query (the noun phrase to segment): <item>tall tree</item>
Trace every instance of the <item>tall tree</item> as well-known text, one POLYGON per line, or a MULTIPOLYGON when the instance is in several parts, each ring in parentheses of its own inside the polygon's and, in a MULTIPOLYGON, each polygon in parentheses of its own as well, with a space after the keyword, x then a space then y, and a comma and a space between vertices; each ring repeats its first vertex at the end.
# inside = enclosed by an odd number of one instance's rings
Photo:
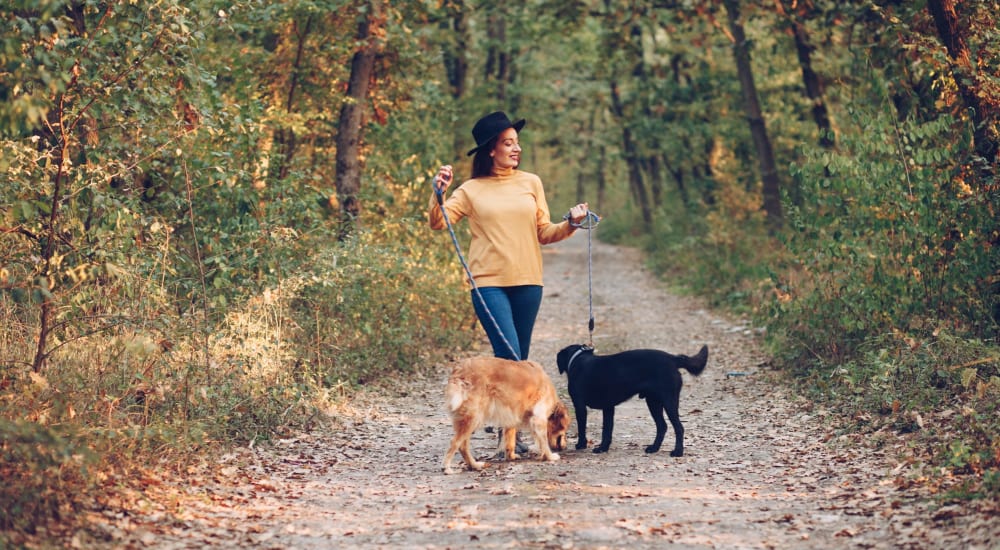
MULTIPOLYGON (((955 84, 972 120, 974 130, 975 150, 982 160, 979 164, 983 183, 989 175, 994 174, 1000 142, 997 125, 1000 114, 1000 100, 987 91, 990 75, 977 74, 981 65, 980 59, 974 63, 968 46, 969 22, 961 20, 954 0, 928 0, 927 7, 934 20, 940 39, 945 46, 952 64, 950 68, 955 84)), ((994 2, 993 13, 982 14, 987 17, 996 16, 994 2)))
POLYGON ((383 29, 384 21, 378 0, 367 3, 368 8, 359 17, 357 36, 358 48, 353 57, 346 96, 340 112, 336 142, 336 169, 335 184, 341 210, 340 238, 345 239, 355 228, 356 221, 360 214, 359 194, 361 182, 362 163, 360 157, 360 143, 363 137, 362 121, 378 48, 378 38, 383 29))
POLYGON ((507 4, 501 3, 488 13, 486 25, 487 43, 486 57, 484 67, 484 81, 496 85, 496 99, 499 105, 504 105, 508 100, 508 86, 514 80, 513 59, 513 54, 507 39, 507 4))
MULTIPOLYGON (((445 5, 445 15, 440 24, 447 37, 442 49, 445 71, 449 86, 449 92, 454 104, 459 105, 466 94, 469 66, 469 48, 471 40, 467 10, 464 0, 456 0, 445 5)), ((461 156, 464 147, 469 140, 464 133, 453 132, 453 149, 455 156, 461 156)))
POLYGON ((635 119, 641 116, 634 113, 645 113, 638 100, 633 101, 628 93, 635 89, 641 89, 643 84, 644 66, 641 29, 638 24, 639 14, 637 5, 630 10, 622 9, 610 0, 605 0, 603 12, 599 15, 602 19, 602 44, 604 60, 598 75, 607 81, 610 111, 621 132, 621 152, 628 175, 628 185, 632 198, 642 215, 643 229, 648 230, 653 226, 653 210, 645 180, 640 142, 634 129, 640 125, 635 119))
POLYGON ((622 146, 629 176, 629 187, 642 215, 643 225, 645 230, 651 229, 653 224, 653 213, 648 194, 643 179, 643 174, 636 141, 625 117, 625 112, 617 81, 611 81, 610 86, 610 92, 612 111, 622 124, 622 146))
POLYGON ((830 148, 834 146, 835 140, 829 113, 824 95, 824 83, 813 67, 812 57, 815 47, 811 42, 806 22, 814 10, 812 0, 796 1, 782 0, 776 4, 780 14, 785 17, 794 41, 805 93, 812 105, 812 111, 813 119, 819 132, 819 145, 824 148, 830 148))
MULTIPOLYGON (((287 32, 293 54, 290 67, 287 72, 285 85, 282 91, 284 95, 281 107, 287 117, 295 112, 297 100, 296 93, 301 89, 302 81, 302 76, 306 71, 307 44, 313 29, 315 14, 309 13, 300 20, 292 19, 287 32)), ((281 181, 288 177, 297 146, 297 134, 294 125, 288 125, 276 129, 274 140, 277 149, 275 157, 275 180, 281 181)))
POLYGON ((741 87, 747 116, 753 141, 756 148, 759 168, 762 180, 763 208, 767 216, 768 225, 771 231, 777 231, 783 225, 783 216, 780 198, 780 181, 778 175, 772 146, 767 131, 751 66, 750 53, 741 17, 739 0, 723 0, 728 17, 734 57, 741 87))

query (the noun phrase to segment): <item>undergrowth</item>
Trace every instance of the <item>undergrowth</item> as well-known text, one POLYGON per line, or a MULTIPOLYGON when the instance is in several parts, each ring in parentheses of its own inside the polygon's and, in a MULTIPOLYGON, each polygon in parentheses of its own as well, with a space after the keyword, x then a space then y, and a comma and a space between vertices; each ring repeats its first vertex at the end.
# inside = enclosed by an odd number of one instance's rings
MULTIPOLYGON (((759 215, 759 206, 742 189, 718 188, 716 205, 699 216, 665 206, 653 230, 643 237, 627 222, 602 224, 601 239, 643 246, 651 269, 676 289, 705 297, 710 304, 749 318, 766 333, 764 344, 793 388, 847 421, 843 429, 860 433, 886 431, 907 436, 909 448, 900 458, 934 483, 951 483, 950 496, 958 498, 996 498, 1000 489, 1000 349, 991 333, 988 299, 971 291, 982 278, 968 278, 970 269, 981 277, 990 264, 988 247, 968 247, 969 261, 950 250, 943 259, 954 265, 941 268, 943 252, 925 247, 938 230, 937 219, 928 210, 925 224, 908 226, 909 240, 898 230, 884 239, 878 233, 884 212, 874 208, 871 220, 862 211, 853 225, 845 223, 845 210, 805 214, 806 209, 793 210, 792 228, 771 238, 759 215), (835 229, 847 225, 854 227, 853 234, 835 229)), ((983 220, 969 218, 969 235, 977 235, 983 220)), ((941 206, 925 200, 932 210, 941 206)))
MULTIPOLYGON (((890 329, 886 332, 862 335, 850 351, 839 352, 829 333, 816 333, 817 341, 793 340, 780 329, 767 332, 764 344, 794 390, 845 419, 848 431, 867 433, 885 429, 898 434, 906 434, 910 444, 906 455, 898 457, 935 482, 961 480, 948 496, 955 498, 996 498, 1000 493, 1000 394, 1000 347, 994 342, 955 333, 943 328, 922 331, 890 329)), ((776 247, 762 246, 737 253, 727 250, 724 261, 694 237, 680 239, 664 238, 651 247, 650 265, 672 285, 686 287, 686 291, 709 297, 709 302, 738 314, 748 314, 759 327, 781 326, 767 313, 793 299, 781 286, 772 284, 760 266, 753 266, 753 259, 781 257, 776 247)), ((799 312, 813 317, 802 323, 821 324, 824 316, 837 313, 836 307, 799 312)))
MULTIPOLYGON (((475 331, 455 329, 470 324, 466 295, 447 246, 423 246, 429 232, 421 221, 405 220, 381 225, 302 260, 300 269, 267 289, 232 304, 217 321, 198 312, 174 316, 158 309, 155 319, 120 324, 111 329, 66 341, 38 373, 27 360, 32 352, 31 318, 0 294, 0 324, 25 329, 5 331, 0 391, 0 531, 27 533, 50 519, 70 527, 81 503, 98 501, 117 486, 141 483, 144 476, 134 474, 151 463, 183 472, 186 463, 203 460, 231 445, 255 445, 291 430, 312 427, 359 384, 382 382, 427 368, 441 359, 437 350, 460 349, 473 343, 475 331)), ((136 320, 145 312, 120 312, 136 320)), ((108 285, 106 293, 121 289, 108 285)))

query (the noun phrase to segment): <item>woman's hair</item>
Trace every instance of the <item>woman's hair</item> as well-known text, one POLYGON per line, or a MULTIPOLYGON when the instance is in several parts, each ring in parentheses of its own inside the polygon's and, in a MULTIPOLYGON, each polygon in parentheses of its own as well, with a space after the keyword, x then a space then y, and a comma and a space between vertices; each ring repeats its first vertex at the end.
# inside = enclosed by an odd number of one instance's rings
POLYGON ((473 158, 472 167, 472 178, 489 176, 493 174, 493 158, 489 155, 495 147, 499 136, 491 139, 477 150, 473 158))

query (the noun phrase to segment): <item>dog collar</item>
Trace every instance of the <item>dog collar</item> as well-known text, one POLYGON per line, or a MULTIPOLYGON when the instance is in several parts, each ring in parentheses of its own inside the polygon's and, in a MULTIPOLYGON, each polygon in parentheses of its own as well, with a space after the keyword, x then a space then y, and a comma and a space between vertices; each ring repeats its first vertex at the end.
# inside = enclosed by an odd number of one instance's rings
POLYGON ((566 370, 569 371, 572 365, 574 360, 582 353, 586 351, 592 351, 592 349, 587 346, 583 346, 579 349, 572 355, 567 364, 566 370))

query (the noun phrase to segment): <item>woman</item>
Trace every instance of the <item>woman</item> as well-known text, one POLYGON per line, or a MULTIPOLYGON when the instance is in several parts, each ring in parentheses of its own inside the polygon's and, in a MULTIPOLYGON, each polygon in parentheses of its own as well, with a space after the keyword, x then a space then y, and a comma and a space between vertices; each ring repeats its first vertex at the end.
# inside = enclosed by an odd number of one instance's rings
POLYGON ((480 119, 471 130, 477 146, 467 153, 474 155, 471 179, 463 183, 439 206, 436 195, 444 193, 453 180, 452 166, 441 166, 435 180, 435 195, 431 199, 429 211, 430 226, 435 230, 447 227, 440 207, 445 208, 451 223, 468 217, 472 238, 468 254, 468 265, 482 299, 472 290, 472 299, 476 313, 489 338, 495 357, 524 360, 528 358, 534 323, 541 303, 543 282, 541 246, 568 238, 575 230, 573 223, 578 224, 587 216, 588 205, 584 203, 571 207, 568 221, 552 224, 541 180, 536 175, 518 170, 521 151, 517 135, 526 123, 524 119, 512 123, 504 112, 494 112, 480 119))

